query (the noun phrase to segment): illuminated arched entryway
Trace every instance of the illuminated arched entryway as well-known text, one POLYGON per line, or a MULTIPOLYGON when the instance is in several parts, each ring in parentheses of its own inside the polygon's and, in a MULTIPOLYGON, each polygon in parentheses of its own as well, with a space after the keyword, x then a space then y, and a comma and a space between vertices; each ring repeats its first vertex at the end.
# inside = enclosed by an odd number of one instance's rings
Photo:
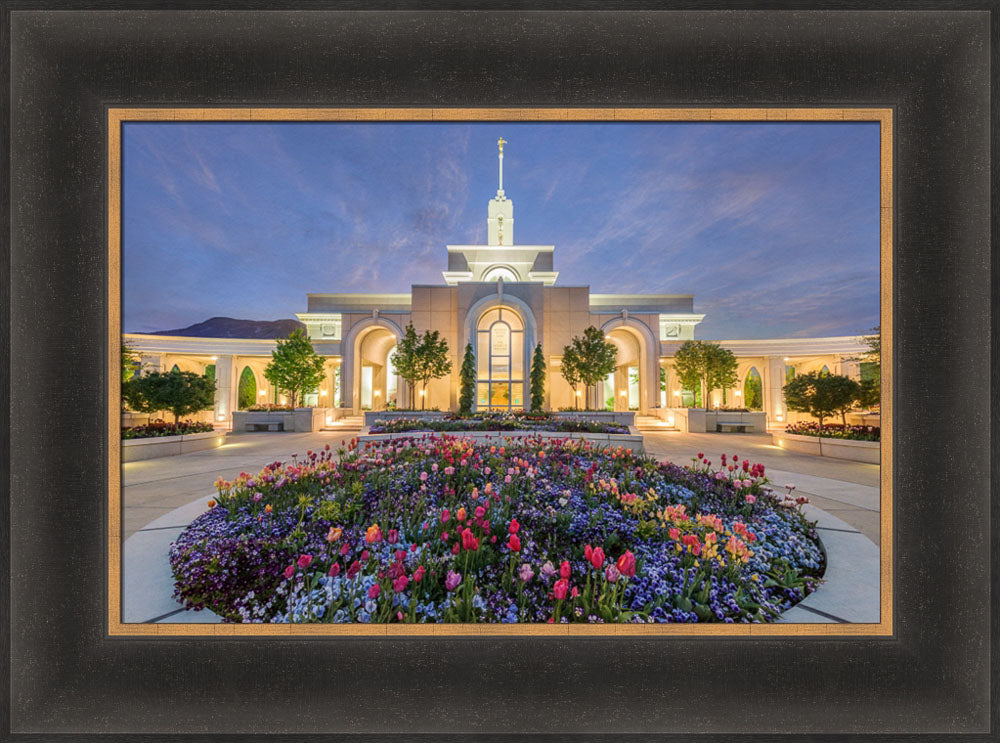
POLYGON ((638 410, 640 405, 640 386, 643 376, 641 369, 642 356, 640 339, 634 331, 626 328, 617 328, 607 334, 606 339, 616 346, 616 369, 604 380, 599 401, 604 409, 617 411, 638 410))
POLYGON ((521 409, 525 407, 526 385, 524 323, 519 313, 510 307, 501 305, 483 312, 476 325, 475 343, 476 367, 476 410, 504 410, 521 409))
POLYGON ((659 345, 656 337, 645 323, 632 317, 623 316, 606 322, 601 326, 606 338, 617 347, 617 365, 614 375, 598 385, 598 407, 606 407, 610 398, 615 398, 611 408, 618 411, 633 410, 643 414, 659 405, 660 380, 658 355, 659 345), (608 394, 613 386, 613 395, 608 394))
POLYGON ((397 391, 400 386, 390 359, 397 343, 396 333, 381 325, 372 325, 362 330, 355 340, 352 399, 356 410, 384 410, 389 402, 396 403, 397 391))

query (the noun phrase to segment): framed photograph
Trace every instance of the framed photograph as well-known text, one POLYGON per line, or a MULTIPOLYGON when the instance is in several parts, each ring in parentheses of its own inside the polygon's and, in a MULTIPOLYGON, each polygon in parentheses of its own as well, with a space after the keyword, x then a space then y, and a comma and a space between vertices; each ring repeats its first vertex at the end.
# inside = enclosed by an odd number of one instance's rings
POLYGON ((989 284, 990 12, 730 11, 94 11, 66 9, 11 12, 11 303, 10 736, 39 733, 369 737, 626 736, 981 734, 991 730, 989 442, 980 381, 988 374, 989 284))

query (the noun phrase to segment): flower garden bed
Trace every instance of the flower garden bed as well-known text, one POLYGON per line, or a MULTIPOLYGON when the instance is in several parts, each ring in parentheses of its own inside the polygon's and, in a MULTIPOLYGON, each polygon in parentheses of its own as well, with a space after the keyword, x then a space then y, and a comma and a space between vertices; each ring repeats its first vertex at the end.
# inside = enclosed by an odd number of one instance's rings
POLYGON ((821 437, 817 435, 802 435, 781 431, 772 431, 772 440, 774 444, 787 450, 814 455, 873 464, 880 464, 880 441, 869 441, 821 437))
POLYGON ((123 463, 177 455, 217 448, 224 443, 226 434, 222 432, 214 432, 209 425, 209 431, 176 435, 159 435, 151 437, 123 439, 121 443, 121 458, 123 463))
POLYGON ((825 424, 821 430, 818 423, 810 422, 801 422, 788 425, 785 430, 787 434, 803 436, 811 436, 835 439, 863 441, 880 441, 880 426, 858 425, 825 424))
POLYGON ((414 418, 397 418, 390 420, 376 420, 369 428, 368 433, 375 434, 413 432, 466 432, 479 431, 502 432, 515 431, 569 433, 630 434, 628 426, 576 418, 558 418, 544 414, 478 414, 476 415, 451 415, 439 420, 433 420, 414 418))
POLYGON ((122 428, 121 435, 122 440, 180 436, 213 431, 213 425, 209 423, 183 421, 175 424, 157 420, 145 425, 122 428))
POLYGON ((287 464, 275 463, 254 476, 243 472, 234 482, 218 481, 218 498, 169 548, 177 598, 191 609, 209 608, 231 622, 766 622, 774 619, 815 587, 825 566, 813 525, 802 516, 799 502, 769 490, 762 466, 748 464, 712 473, 703 457, 689 467, 665 464, 626 450, 598 449, 585 440, 573 442, 532 438, 502 445, 444 436, 353 446, 337 462, 328 449, 287 464))

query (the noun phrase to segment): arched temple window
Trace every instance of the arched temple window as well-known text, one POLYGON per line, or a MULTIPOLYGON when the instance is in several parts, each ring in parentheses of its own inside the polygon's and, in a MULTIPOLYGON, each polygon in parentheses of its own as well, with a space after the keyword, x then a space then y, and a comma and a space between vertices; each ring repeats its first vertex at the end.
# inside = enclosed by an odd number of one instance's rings
POLYGON ((756 367, 751 367, 749 370, 745 379, 743 392, 744 398, 744 404, 748 410, 762 410, 763 391, 762 380, 760 374, 756 367))
POLYGON ((249 366, 245 366, 239 379, 238 386, 238 409, 244 410, 254 405, 257 401, 257 387, 255 375, 249 366))
POLYGON ((524 408, 524 325, 519 315, 509 308, 502 307, 489 310, 482 315, 477 325, 476 357, 477 361, 477 409, 504 410, 524 408))

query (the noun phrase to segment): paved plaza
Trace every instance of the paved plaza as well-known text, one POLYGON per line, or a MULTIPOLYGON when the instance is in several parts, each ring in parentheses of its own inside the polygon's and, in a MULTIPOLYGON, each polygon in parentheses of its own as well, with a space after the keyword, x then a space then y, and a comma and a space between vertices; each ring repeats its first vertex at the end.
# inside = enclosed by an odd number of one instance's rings
MULTIPOLYGON (((808 517, 815 519, 830 560, 824 586, 783 616, 784 621, 805 622, 878 621, 879 531, 879 466, 789 452, 771 444, 769 434, 699 434, 643 431, 646 451, 659 459, 685 465, 700 451, 717 466, 722 453, 765 464, 767 476, 778 490, 787 483, 796 484, 795 494, 809 497, 808 517)), ((207 500, 214 495, 217 478, 231 479, 243 471, 256 473, 262 466, 329 445, 335 449, 360 432, 357 428, 309 433, 251 434, 232 436, 219 448, 177 456, 123 464, 124 501, 123 524, 125 539, 123 581, 124 622, 166 621, 170 622, 219 621, 211 612, 186 612, 171 598, 172 582, 166 553, 170 544, 189 522, 205 510, 207 500)))

